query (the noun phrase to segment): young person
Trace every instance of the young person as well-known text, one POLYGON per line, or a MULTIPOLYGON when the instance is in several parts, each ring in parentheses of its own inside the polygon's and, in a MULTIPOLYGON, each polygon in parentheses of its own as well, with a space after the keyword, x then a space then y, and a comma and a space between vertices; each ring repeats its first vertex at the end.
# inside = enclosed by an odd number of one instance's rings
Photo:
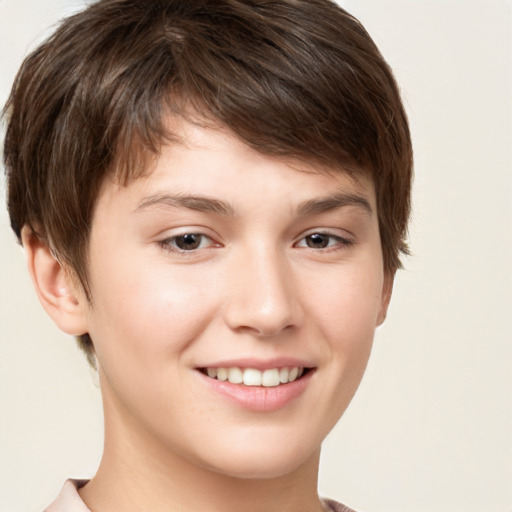
POLYGON ((7 129, 4 150, 11 224, 27 253, 28 267, 42 305, 62 330, 75 336, 99 375, 105 415, 105 450, 97 474, 89 481, 68 481, 49 511, 292 511, 350 510, 343 505, 319 498, 316 486, 321 443, 348 406, 366 367, 376 326, 384 321, 401 252, 405 253, 413 154, 407 122, 392 73, 361 24, 330 0, 157 0, 102 0, 66 20, 21 66, 5 110, 7 129))

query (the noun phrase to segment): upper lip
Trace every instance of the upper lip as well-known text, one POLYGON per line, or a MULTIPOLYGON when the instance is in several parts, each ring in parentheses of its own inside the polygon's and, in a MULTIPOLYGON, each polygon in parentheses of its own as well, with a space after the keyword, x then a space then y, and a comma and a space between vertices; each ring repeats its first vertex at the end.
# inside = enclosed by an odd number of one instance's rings
POLYGON ((313 361, 294 357, 279 357, 275 358, 267 359, 245 358, 241 358, 225 360, 217 360, 196 366, 199 368, 231 368, 235 367, 242 368, 251 368, 263 371, 268 369, 288 367, 294 368, 292 367, 312 368, 317 366, 313 361))

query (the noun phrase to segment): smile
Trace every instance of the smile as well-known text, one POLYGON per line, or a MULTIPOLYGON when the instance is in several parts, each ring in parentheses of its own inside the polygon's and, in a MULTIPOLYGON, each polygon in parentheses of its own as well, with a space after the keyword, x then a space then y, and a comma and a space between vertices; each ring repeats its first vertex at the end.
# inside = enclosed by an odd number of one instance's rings
POLYGON ((260 361, 255 363, 248 362, 232 362, 217 366, 207 366, 197 367, 198 373, 210 391, 225 398, 230 402, 238 407, 256 412, 274 412, 291 404, 301 396, 309 386, 317 370, 317 366, 294 363, 282 361, 271 364, 260 361))
POLYGON ((226 381, 233 384, 240 384, 247 386, 275 387, 293 382, 303 376, 309 369, 301 367, 287 367, 267 369, 262 371, 252 368, 245 368, 235 367, 225 368, 221 367, 217 368, 211 367, 202 369, 202 372, 209 377, 222 382, 226 381))

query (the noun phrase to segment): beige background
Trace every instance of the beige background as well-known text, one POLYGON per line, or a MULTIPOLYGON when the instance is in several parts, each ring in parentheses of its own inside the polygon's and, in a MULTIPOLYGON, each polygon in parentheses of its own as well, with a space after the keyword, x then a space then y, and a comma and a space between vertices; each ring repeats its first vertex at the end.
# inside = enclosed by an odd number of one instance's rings
MULTIPOLYGON (((340 3, 362 20, 397 73, 410 116, 416 152, 415 208, 411 236, 414 255, 398 277, 388 321, 378 332, 372 359, 357 398, 326 443, 321 470, 320 491, 365 512, 512 512, 512 341, 509 327, 512 311, 512 4, 510 0, 465 1, 401 0, 347 0, 340 3)), ((71 339, 58 332, 39 307, 25 271, 23 254, 10 233, 4 205, 0 209, 0 511, 39 511, 56 495, 65 477, 90 477, 99 461, 102 441, 101 410, 98 390, 93 386, 85 362, 71 339)), ((10 84, 23 56, 58 18, 80 7, 80 0, 0 0, 0 103, 4 103, 10 84)))

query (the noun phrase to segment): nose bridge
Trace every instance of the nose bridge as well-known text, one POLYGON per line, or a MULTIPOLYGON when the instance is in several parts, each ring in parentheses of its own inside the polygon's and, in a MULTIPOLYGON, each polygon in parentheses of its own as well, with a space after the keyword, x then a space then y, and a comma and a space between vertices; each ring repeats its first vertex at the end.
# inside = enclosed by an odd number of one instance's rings
POLYGON ((226 320, 230 327, 237 330, 244 329, 263 337, 274 336, 283 330, 296 324, 298 319, 297 302, 292 270, 284 254, 275 247, 260 245, 257 249, 240 251, 235 260, 231 269, 235 275, 231 282, 226 308, 226 320))

